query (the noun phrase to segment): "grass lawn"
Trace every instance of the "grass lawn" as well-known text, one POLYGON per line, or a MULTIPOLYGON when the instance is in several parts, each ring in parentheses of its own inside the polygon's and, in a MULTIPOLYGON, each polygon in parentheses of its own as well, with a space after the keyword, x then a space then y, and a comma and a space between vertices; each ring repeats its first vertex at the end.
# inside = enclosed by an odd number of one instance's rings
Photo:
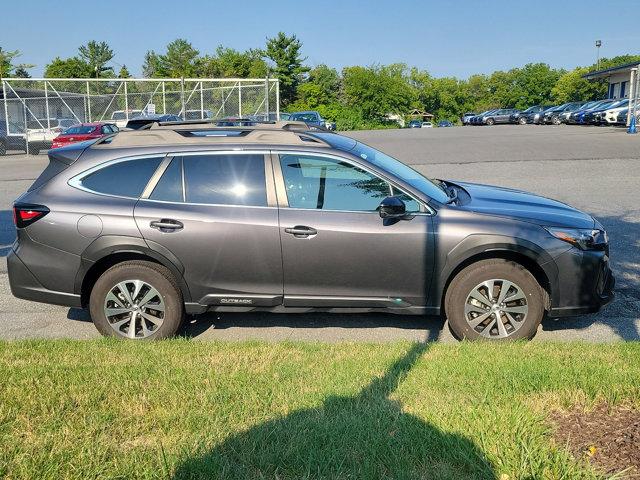
POLYGON ((585 460, 572 460, 564 445, 555 445, 547 413, 580 405, 588 409, 599 403, 640 407, 640 343, 601 345, 575 343, 463 344, 257 343, 197 342, 179 339, 154 343, 134 343, 103 340, 0 342, 0 477, 33 479, 88 478, 187 478, 282 479, 440 478, 461 479, 484 478, 554 479, 599 478, 585 460))

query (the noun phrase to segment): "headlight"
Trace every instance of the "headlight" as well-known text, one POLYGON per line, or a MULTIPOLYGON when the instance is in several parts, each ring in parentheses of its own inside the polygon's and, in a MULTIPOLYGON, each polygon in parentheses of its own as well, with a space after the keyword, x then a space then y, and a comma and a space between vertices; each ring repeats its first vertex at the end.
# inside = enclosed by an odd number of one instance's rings
POLYGON ((608 243, 608 236, 606 231, 594 229, 571 229, 556 227, 544 227, 548 232, 555 237, 561 240, 569 243, 583 250, 603 250, 608 243))

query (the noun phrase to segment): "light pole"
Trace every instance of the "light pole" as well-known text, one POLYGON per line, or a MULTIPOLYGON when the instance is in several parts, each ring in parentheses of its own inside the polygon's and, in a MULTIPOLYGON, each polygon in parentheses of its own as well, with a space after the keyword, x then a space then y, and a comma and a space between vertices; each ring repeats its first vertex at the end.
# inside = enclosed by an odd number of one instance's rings
POLYGON ((602 42, 601 40, 597 40, 596 39, 595 44, 597 51, 597 61, 596 59, 597 70, 599 70, 599 58, 600 60, 599 52, 602 42))

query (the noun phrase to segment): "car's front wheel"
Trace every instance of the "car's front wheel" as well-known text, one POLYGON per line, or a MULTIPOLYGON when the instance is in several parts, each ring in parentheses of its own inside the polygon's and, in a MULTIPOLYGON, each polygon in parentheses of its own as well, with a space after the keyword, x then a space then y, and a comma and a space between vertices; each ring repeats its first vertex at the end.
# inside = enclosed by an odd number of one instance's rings
POLYGON ((462 270, 452 281, 447 291, 445 302, 445 310, 450 328, 458 338, 473 340, 481 339, 502 341, 533 338, 544 315, 544 295, 542 289, 533 275, 521 265, 511 261, 500 259, 491 259, 475 263, 462 270))
POLYGON ((184 312, 182 297, 180 290, 168 269, 152 262, 142 261, 128 261, 116 265, 104 272, 95 283, 90 296, 90 313, 96 328, 104 335, 139 340, 150 340, 166 338, 175 334, 182 323, 184 312))
POLYGON ((518 123, 521 125, 525 125, 527 123, 526 118, 522 117, 521 116, 518 120, 518 123))
POLYGON ((494 119, 490 118, 486 120, 486 125, 491 126, 495 124, 495 123, 494 119))

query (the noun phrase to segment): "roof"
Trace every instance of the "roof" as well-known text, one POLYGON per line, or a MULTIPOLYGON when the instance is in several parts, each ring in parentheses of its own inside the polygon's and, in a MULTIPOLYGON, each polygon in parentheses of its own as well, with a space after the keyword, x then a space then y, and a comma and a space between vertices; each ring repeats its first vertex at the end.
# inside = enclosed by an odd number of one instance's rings
POLYGON ((191 145, 224 144, 237 144, 241 143, 254 144, 308 145, 313 142, 317 146, 330 146, 327 142, 314 135, 312 131, 304 122, 284 121, 269 123, 261 123, 251 126, 220 127, 211 122, 196 121, 198 122, 154 122, 147 128, 131 131, 122 131, 115 135, 107 137, 102 141, 98 142, 94 145, 103 148, 112 148, 135 147, 162 145, 191 145))
POLYGON ((639 66, 640 62, 634 61, 617 66, 595 71, 589 72, 583 75, 583 78, 590 79, 602 78, 609 76, 614 73, 626 71, 639 66))

